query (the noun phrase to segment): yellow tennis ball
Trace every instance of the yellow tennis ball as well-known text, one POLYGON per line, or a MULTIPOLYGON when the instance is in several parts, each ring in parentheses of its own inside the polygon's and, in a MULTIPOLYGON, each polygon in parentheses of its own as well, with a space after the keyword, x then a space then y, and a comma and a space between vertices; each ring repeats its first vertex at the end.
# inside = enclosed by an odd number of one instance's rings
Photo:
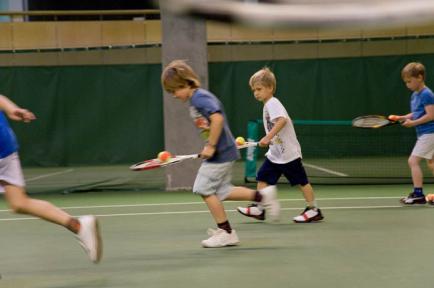
POLYGON ((169 161, 172 157, 171 153, 167 151, 163 151, 159 153, 157 157, 158 157, 158 158, 161 162, 165 162, 169 161))
POLYGON ((242 137, 240 136, 235 139, 236 145, 241 146, 239 145, 244 145, 245 143, 245 139, 242 137))

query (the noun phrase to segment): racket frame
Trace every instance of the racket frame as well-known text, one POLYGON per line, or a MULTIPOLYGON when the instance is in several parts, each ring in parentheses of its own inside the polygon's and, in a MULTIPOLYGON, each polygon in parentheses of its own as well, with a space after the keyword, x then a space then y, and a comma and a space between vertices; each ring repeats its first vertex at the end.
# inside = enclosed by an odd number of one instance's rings
POLYGON ((357 128, 368 129, 375 129, 384 127, 397 124, 401 124, 403 122, 401 121, 393 121, 389 120, 386 116, 380 115, 363 115, 365 116, 360 116, 353 119, 352 122, 352 126, 357 128), (361 120, 365 120, 367 119, 377 119, 379 120, 377 125, 372 125, 368 126, 368 125, 363 126, 359 124, 356 123, 361 120))
MULTIPOLYGON (((195 159, 200 158, 200 154, 191 154, 189 155, 178 155, 165 162, 161 161, 157 158, 143 161, 136 163, 130 166, 129 169, 135 171, 139 171, 155 169, 157 168, 164 167, 178 163, 188 159, 195 159)), ((242 149, 251 147, 255 147, 259 144, 256 142, 246 142, 245 144, 241 145, 237 145, 237 149, 242 149)))

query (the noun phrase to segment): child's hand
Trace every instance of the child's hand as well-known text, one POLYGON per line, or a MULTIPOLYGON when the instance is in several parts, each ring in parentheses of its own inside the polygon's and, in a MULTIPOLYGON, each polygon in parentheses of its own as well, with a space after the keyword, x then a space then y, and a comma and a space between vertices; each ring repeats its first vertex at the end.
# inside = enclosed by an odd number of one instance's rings
POLYGON ((414 121, 409 119, 406 119, 401 125, 405 127, 410 128, 416 126, 414 123, 414 121))
POLYGON ((216 148, 213 146, 209 145, 205 145, 201 153, 200 154, 200 158, 204 159, 208 159, 212 157, 214 155, 216 148))
POLYGON ((266 136, 264 137, 258 142, 258 146, 261 147, 266 147, 270 145, 271 143, 271 139, 270 139, 266 136))
POLYGON ((18 108, 11 109, 13 110, 7 112, 8 117, 13 120, 16 121, 22 121, 26 123, 31 122, 31 121, 36 119, 35 115, 30 111, 26 109, 20 108, 16 107, 18 108))

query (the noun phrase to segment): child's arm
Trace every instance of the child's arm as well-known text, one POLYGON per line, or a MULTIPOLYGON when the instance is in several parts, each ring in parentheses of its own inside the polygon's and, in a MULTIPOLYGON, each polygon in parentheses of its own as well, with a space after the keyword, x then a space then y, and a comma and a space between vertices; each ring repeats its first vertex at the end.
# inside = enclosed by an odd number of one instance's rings
POLYGON ((213 113, 209 118, 210 120, 208 141, 201 153, 201 158, 205 159, 209 159, 210 158, 214 155, 219 138, 223 129, 224 123, 224 118, 222 114, 220 113, 213 113))
POLYGON ((284 117, 280 117, 276 118, 273 128, 270 130, 268 134, 259 141, 259 146, 261 147, 265 147, 269 145, 270 145, 271 141, 276 134, 285 126, 288 120, 284 117))
POLYGON ((412 113, 409 113, 405 115, 389 115, 388 118, 389 120, 394 121, 404 121, 408 119, 412 119, 412 113))
POLYGON ((19 107, 13 102, 6 97, 2 95, 0 95, 0 110, 6 111, 5 112, 10 119, 17 121, 29 122, 37 118, 35 116, 31 111, 19 107))
POLYGON ((407 118, 407 119, 402 125, 406 127, 412 127, 416 126, 432 121, 434 121, 434 105, 427 105, 426 104, 425 109, 426 114, 418 119, 416 120, 411 120, 411 118, 407 118))

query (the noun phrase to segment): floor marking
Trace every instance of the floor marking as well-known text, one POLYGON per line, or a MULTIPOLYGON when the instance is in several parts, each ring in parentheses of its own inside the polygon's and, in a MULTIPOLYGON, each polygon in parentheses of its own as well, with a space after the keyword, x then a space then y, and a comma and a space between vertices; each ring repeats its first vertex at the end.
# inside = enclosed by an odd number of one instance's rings
POLYGON ((53 176, 69 173, 75 170, 73 169, 67 169, 67 170, 51 173, 38 176, 24 180, 27 182, 31 182, 32 181, 41 179, 46 178, 53 176))
POLYGON ((303 162, 303 165, 307 167, 328 173, 334 175, 343 177, 347 177, 350 176, 344 173, 343 173, 328 169, 315 165, 311 164, 308 164, 303 162))
MULTIPOLYGON (((59 207, 62 209, 88 209, 109 208, 120 208, 137 207, 160 206, 169 206, 192 205, 197 205, 206 204, 200 200, 199 202, 195 201, 196 202, 189 202, 157 203, 153 203, 131 204, 107 205, 82 206, 71 206, 59 207)), ((324 198, 318 198, 315 200, 319 201, 342 200, 367 200, 390 199, 399 199, 399 196, 387 196, 383 197, 379 196, 377 197, 346 197, 324 198)), ((288 202, 305 201, 302 197, 297 199, 279 199, 279 202, 288 202)), ((249 201, 225 201, 228 203, 244 203, 249 201)), ((8 209, 0 210, 0 212, 10 212, 9 208, 8 209)))
MULTIPOLYGON (((162 215, 171 215, 188 214, 209 213, 209 210, 197 210, 195 211, 182 211, 160 212, 151 212, 129 213, 103 214, 97 214, 94 216, 101 217, 111 217, 134 216, 139 216, 162 215)), ((386 206, 382 205, 383 206, 346 206, 338 207, 334 206, 330 207, 323 207, 320 209, 324 210, 330 210, 353 209, 375 209, 398 208, 406 208, 405 206, 395 205, 386 206)), ((21 217, 17 218, 0 218, 0 221, 14 221, 35 220, 39 220, 39 218, 31 217, 21 217)), ((282 208, 281 211, 297 210, 302 209, 298 207, 296 208, 282 208)), ((226 210, 226 212, 238 212, 235 210, 226 210)), ((79 217, 81 215, 75 215, 75 217, 79 217)))

